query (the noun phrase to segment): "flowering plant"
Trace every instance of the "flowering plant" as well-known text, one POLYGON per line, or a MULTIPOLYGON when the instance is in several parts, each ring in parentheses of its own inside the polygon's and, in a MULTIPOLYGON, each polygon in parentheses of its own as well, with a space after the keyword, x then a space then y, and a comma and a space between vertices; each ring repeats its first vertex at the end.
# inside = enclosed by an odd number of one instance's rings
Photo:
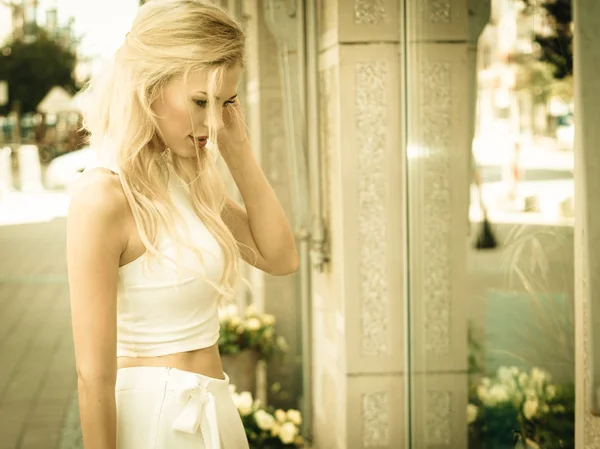
POLYGON ((300 411, 292 409, 285 411, 281 409, 266 408, 262 407, 259 400, 254 400, 251 393, 247 392, 237 393, 234 385, 230 385, 230 390, 235 404, 241 417, 248 440, 251 449, 259 449, 301 448, 305 444, 299 433, 302 422, 302 417, 300 411))
POLYGON ((268 314, 259 314, 253 305, 249 306, 242 315, 236 305, 229 305, 219 311, 220 327, 219 350, 222 355, 239 353, 245 350, 251 350, 256 352, 261 360, 267 360, 277 354, 284 354, 287 350, 287 343, 283 337, 277 335, 274 328, 275 324, 275 316, 268 314))
POLYGON ((573 441, 573 436, 569 431, 569 423, 573 422, 573 412, 574 402, 570 397, 571 389, 552 384, 548 373, 535 367, 529 372, 520 370, 516 367, 500 367, 494 378, 484 377, 472 389, 470 402, 467 407, 467 420, 470 427, 471 439, 485 441, 490 445, 514 445, 520 441, 525 447, 536 448, 540 447, 549 448, 571 447, 569 442, 573 441))

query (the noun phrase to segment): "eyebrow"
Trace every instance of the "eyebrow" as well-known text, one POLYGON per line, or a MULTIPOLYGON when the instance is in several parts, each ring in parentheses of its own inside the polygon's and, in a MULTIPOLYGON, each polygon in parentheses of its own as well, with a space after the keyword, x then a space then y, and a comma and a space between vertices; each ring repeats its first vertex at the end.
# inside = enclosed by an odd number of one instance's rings
MULTIPOLYGON (((226 101, 229 101, 235 99, 238 95, 237 93, 231 97, 226 101)), ((209 95, 206 92, 202 91, 197 91, 197 93, 203 94, 207 96, 209 95)), ((217 100, 220 100, 220 97, 216 97, 217 100)))

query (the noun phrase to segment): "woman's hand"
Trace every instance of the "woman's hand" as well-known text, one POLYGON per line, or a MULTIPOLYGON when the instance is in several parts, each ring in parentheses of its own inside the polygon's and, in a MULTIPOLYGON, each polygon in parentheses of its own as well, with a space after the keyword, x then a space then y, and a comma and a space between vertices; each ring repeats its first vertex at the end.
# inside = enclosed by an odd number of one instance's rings
POLYGON ((227 105, 223 111, 223 128, 218 132, 217 141, 219 149, 223 156, 235 149, 248 142, 248 138, 246 130, 246 124, 243 115, 242 109, 238 99, 236 98, 233 103, 227 105))

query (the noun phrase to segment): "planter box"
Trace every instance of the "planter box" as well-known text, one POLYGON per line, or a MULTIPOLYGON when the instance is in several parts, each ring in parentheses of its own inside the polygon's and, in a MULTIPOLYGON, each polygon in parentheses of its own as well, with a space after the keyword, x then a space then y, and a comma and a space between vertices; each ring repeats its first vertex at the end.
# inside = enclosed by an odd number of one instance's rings
POLYGON ((224 372, 229 376, 230 384, 235 385, 238 392, 247 391, 251 392, 254 398, 257 393, 256 377, 257 367, 259 357, 256 352, 249 350, 245 350, 236 355, 227 354, 221 356, 224 372))

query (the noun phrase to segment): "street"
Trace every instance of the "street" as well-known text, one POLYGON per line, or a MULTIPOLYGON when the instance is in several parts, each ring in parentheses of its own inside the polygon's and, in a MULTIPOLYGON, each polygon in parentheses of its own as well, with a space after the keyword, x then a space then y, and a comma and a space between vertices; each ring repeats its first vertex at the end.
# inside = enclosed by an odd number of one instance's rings
POLYGON ((0 449, 58 449, 64 423, 65 413, 72 403, 76 387, 76 379, 70 321, 65 255, 64 217, 41 224, 24 224, 16 226, 0 226, 0 346, 0 449))

